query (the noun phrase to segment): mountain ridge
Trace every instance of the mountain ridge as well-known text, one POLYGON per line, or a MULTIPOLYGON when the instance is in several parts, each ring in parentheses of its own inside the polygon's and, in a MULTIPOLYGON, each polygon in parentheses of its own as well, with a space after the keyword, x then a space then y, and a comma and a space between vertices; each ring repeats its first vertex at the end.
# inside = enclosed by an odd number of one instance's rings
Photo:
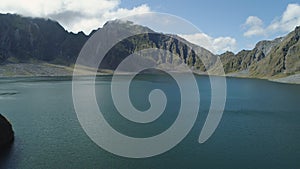
MULTIPOLYGON (((0 14, 0 64, 5 65, 9 64, 28 63, 47 63, 68 66, 72 66, 75 62, 78 55, 82 47, 89 38, 97 31, 109 31, 117 35, 118 32, 123 31, 148 32, 141 35, 137 35, 121 42, 118 47, 113 50, 108 58, 104 63, 104 68, 109 69, 114 69, 121 60, 128 55, 134 53, 139 50, 149 47, 154 47, 160 49, 167 50, 175 54, 181 59, 181 63, 176 62, 175 66, 183 63, 189 66, 194 72, 204 72, 211 68, 218 56, 223 64, 224 70, 226 74, 237 74, 233 76, 240 76, 238 72, 244 72, 244 77, 265 78, 269 79, 288 76, 300 73, 300 43, 299 39, 300 35, 300 27, 296 27, 294 31, 283 37, 272 40, 265 40, 258 42, 252 50, 242 50, 236 54, 230 52, 226 52, 220 55, 216 55, 201 47, 191 43, 177 35, 170 35, 155 32, 149 28, 139 25, 134 24, 133 22, 116 20, 107 22, 103 27, 93 31, 89 35, 85 35, 82 31, 76 34, 67 31, 57 22, 49 19, 24 17, 14 14, 0 14)), ((158 58, 155 62, 174 64, 173 59, 166 56, 163 58, 158 58)))

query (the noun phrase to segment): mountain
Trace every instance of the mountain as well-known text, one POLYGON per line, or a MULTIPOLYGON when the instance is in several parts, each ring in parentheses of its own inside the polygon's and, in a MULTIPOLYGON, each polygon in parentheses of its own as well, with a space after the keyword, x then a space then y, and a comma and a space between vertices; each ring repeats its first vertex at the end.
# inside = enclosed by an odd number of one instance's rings
POLYGON ((238 72, 242 71, 247 72, 247 76, 252 77, 267 78, 271 78, 282 77, 300 73, 300 43, 299 39, 300 35, 300 27, 297 26, 294 31, 290 32, 287 36, 275 39, 271 41, 266 41, 266 40, 258 42, 255 47, 251 50, 243 50, 234 55, 232 52, 226 52, 223 54, 219 55, 222 61, 226 73, 231 73, 238 72))
POLYGON ((74 63, 79 52, 81 48, 88 38, 88 37, 81 32, 77 34, 67 32, 59 23, 48 19, 22 17, 18 15, 6 14, 0 14, 0 63, 18 63, 39 61, 43 61, 52 63, 63 64, 67 64, 74 63))
POLYGON ((277 45, 281 42, 283 38, 278 38, 272 41, 266 41, 266 40, 258 42, 254 48, 255 49, 249 50, 243 50, 239 52, 235 55, 234 53, 230 52, 226 52, 220 55, 225 71, 228 73, 245 70, 248 70, 250 66, 260 61, 266 57, 270 52, 273 47, 277 45))
POLYGON ((196 70, 204 71, 207 69, 204 65, 203 62, 207 63, 207 65, 212 65, 212 58, 216 57, 212 53, 205 49, 201 47, 195 45, 189 42, 178 36, 174 35, 167 34, 157 33, 150 29, 149 28, 133 24, 132 22, 127 22, 115 20, 117 21, 113 21, 107 22, 101 30, 102 31, 107 33, 107 35, 112 36, 118 37, 119 35, 126 34, 126 31, 131 31, 127 34, 132 35, 134 35, 122 40, 118 43, 106 54, 105 58, 100 66, 103 69, 109 69, 114 70, 119 64, 123 60, 128 56, 132 54, 136 53, 142 50, 151 48, 165 50, 170 52, 170 55, 166 54, 162 54, 155 56, 152 55, 144 56, 147 62, 152 62, 156 65, 165 67, 169 65, 178 66, 184 63, 196 70), (202 57, 202 61, 198 58, 202 57))
MULTIPOLYGON (((77 57, 82 47, 89 37, 97 31, 95 30, 89 35, 85 35, 81 32, 77 34, 67 32, 58 22, 47 19, 22 17, 23 16, 8 14, 0 14, 0 64, 15 63, 27 63, 44 62, 69 66, 75 63, 77 57)), ((154 47, 160 49, 167 50, 174 54, 179 56, 178 65, 182 62, 186 63, 190 66, 194 66, 198 69, 206 70, 195 54, 195 50, 199 50, 205 58, 210 58, 214 56, 212 53, 205 49, 192 44, 177 36, 173 35, 168 35, 157 33, 146 27, 134 24, 128 21, 127 22, 116 20, 114 21, 109 21, 99 30, 117 36, 120 32, 125 33, 129 31, 132 34, 138 34, 141 32, 148 32, 142 34, 127 38, 115 46, 108 54, 107 58, 102 65, 103 68, 108 69, 115 69, 119 63, 121 61, 127 56, 139 50, 154 47), (193 46, 193 50, 188 46, 193 46)), ((161 62, 174 64, 173 60, 169 58, 157 58, 157 62, 161 62)))
MULTIPOLYGON (((66 31, 58 22, 47 19, 23 17, 15 14, 0 14, 0 75, 39 75, 60 74, 65 75, 72 74, 72 66, 75 62, 81 49, 87 40, 98 31, 109 34, 108 40, 116 38, 122 34, 128 34, 133 35, 117 43, 114 47, 109 50, 100 66, 101 69, 113 70, 128 56, 144 49, 153 48, 167 50, 172 54, 167 54, 155 56, 145 56, 146 60, 160 66, 168 67, 179 68, 181 64, 186 64, 194 71, 199 73, 214 69, 218 56, 222 62, 225 73, 232 76, 237 76, 267 78, 274 78, 283 77, 300 73, 300 44, 299 40, 300 32, 300 26, 286 36, 269 41, 259 41, 252 50, 243 50, 235 54, 231 52, 226 52, 220 55, 215 55, 209 51, 201 47, 191 43, 176 35, 158 33, 146 27, 127 21, 116 20, 107 22, 103 27, 93 31, 90 35, 85 35, 82 31, 76 34, 66 31)), ((87 64, 82 66, 91 66, 87 64)))
POLYGON ((299 41, 300 35, 300 27, 298 26, 295 30, 290 33, 278 43, 271 48, 270 51, 262 61, 258 63, 253 65, 251 68, 251 75, 254 76, 263 77, 267 76, 286 75, 294 74, 295 73, 300 72, 300 39, 299 41))

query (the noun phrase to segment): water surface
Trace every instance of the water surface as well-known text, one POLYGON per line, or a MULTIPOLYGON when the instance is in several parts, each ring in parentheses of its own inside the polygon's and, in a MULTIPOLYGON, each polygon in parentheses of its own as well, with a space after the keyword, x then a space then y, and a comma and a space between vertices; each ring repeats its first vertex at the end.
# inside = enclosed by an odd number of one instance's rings
MULTIPOLYGON (((101 168, 105 169, 114 168, 130 168, 134 169, 149 168, 161 169, 204 168, 216 169, 223 168, 296 168, 300 166, 300 110, 299 106, 300 94, 300 85, 281 84, 263 80, 227 78, 227 99, 224 114, 219 126, 213 136, 203 144, 198 143, 198 138, 210 104, 210 87, 208 77, 202 76, 196 76, 201 97, 200 103, 190 100, 190 104, 200 104, 199 114, 196 123, 187 137, 174 148, 167 152, 154 157, 143 159, 133 159, 120 157, 105 151, 92 142, 82 129, 77 119, 72 103, 71 78, 5 78, 0 80, 0 112, 10 120, 15 131, 15 142, 9 153, 1 160, 0 168, 24 169, 41 168, 101 168)), ((168 99, 167 107, 163 115, 154 122, 147 124, 137 124, 124 119, 116 110, 113 105, 110 93, 110 76, 103 76, 97 77, 96 86, 97 99, 107 121, 117 130, 128 135, 138 137, 149 137, 162 132, 172 124, 177 116, 180 103, 178 86, 170 77, 163 75, 159 76, 141 75, 135 79, 130 88, 131 101, 137 109, 144 110, 149 109, 148 94, 152 89, 159 88, 165 91, 168 99)), ((83 79, 84 85, 92 85, 87 79, 83 79)))

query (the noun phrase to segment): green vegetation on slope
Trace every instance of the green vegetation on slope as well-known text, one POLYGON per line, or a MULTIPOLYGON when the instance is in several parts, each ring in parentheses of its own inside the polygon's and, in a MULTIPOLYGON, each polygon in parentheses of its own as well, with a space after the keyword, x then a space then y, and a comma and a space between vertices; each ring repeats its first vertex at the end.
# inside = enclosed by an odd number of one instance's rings
POLYGON ((239 52, 235 55, 233 53, 229 52, 219 55, 222 61, 226 73, 229 73, 243 71, 248 71, 250 77, 268 78, 279 77, 284 77, 296 73, 300 71, 300 43, 299 39, 300 35, 300 27, 296 27, 296 29, 283 38, 278 38, 271 41, 261 41, 257 43, 254 49, 250 50, 243 50, 239 52))
MULTIPOLYGON (((235 54, 231 52, 226 52, 220 55, 215 55, 203 48, 191 43, 176 35, 169 35, 155 32, 149 28, 134 24, 128 21, 115 20, 107 22, 103 27, 98 29, 100 31, 116 37, 122 33, 135 35, 122 40, 118 43, 108 52, 100 66, 102 69, 114 70, 124 58, 141 50, 151 48, 161 49, 169 51, 172 55, 168 54, 160 56, 142 56, 150 61, 158 64, 171 65, 178 68, 181 64, 186 64, 197 72, 203 72, 208 70, 213 67, 218 56, 223 64, 225 73, 230 73, 247 72, 247 76, 264 78, 283 77, 300 72, 300 44, 299 40, 300 34, 300 26, 285 37, 276 39, 271 41, 259 41, 253 50, 243 50, 235 54)), ((68 32, 58 23, 48 19, 21 17, 23 16, 8 14, 0 14, 0 64, 23 63, 49 63, 69 66, 74 64, 83 45, 96 31, 95 29, 90 35, 85 35, 81 32, 77 34, 68 32)))

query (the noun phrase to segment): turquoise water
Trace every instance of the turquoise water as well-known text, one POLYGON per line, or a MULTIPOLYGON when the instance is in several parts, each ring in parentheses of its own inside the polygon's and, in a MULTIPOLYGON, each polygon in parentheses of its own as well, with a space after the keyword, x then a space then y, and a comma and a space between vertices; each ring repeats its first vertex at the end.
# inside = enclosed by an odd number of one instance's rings
MULTIPOLYGON (((0 168, 24 169, 43 168, 99 168, 108 169, 113 168, 158 169, 207 168, 211 169, 228 168, 300 168, 300 110, 299 106, 300 96, 300 85, 281 84, 263 80, 227 78, 227 97, 225 111, 219 126, 212 137, 202 145, 197 141, 210 104, 210 87, 208 78, 204 76, 196 76, 201 97, 199 114, 196 123, 186 138, 174 148, 167 152, 154 157, 143 159, 133 159, 116 156, 102 149, 92 142, 80 126, 73 108, 71 78, 12 78, 0 80, 0 112, 10 120, 15 130, 15 142, 11 149, 1 161, 0 168)), ((168 99, 166 110, 160 118, 152 123, 146 124, 138 124, 130 122, 117 113, 112 103, 110 92, 110 76, 102 76, 97 78, 96 85, 96 90, 98 102, 102 110, 107 121, 117 130, 128 135, 138 137, 149 137, 162 132, 173 123, 177 115, 180 101, 178 87, 170 77, 166 76, 140 75, 132 82, 130 93, 132 103, 137 109, 144 110, 149 109, 148 94, 152 89, 159 88, 165 91, 168 99)), ((191 100, 191 104, 199 104, 191 100)), ((87 81, 85 85, 92 85, 87 81)))

